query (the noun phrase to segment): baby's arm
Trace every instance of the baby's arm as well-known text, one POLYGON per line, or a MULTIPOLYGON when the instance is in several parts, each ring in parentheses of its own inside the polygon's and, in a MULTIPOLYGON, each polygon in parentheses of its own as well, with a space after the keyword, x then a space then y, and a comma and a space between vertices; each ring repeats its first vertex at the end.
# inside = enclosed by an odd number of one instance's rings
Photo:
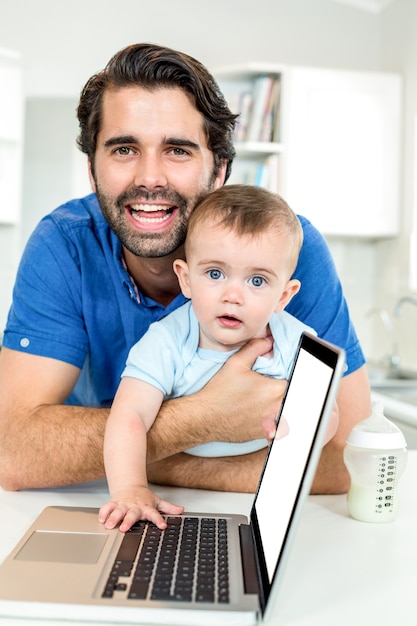
POLYGON ((120 530, 125 533, 138 519, 146 519, 155 523, 159 528, 164 529, 166 524, 160 513, 179 514, 183 512, 183 507, 179 507, 158 498, 158 496, 148 489, 146 470, 146 457, 147 451, 146 440, 147 432, 153 423, 163 400, 163 393, 152 385, 130 377, 124 377, 120 384, 113 403, 106 427, 104 442, 104 459, 111 500, 101 507, 98 519, 108 528, 114 528, 120 521, 120 530))

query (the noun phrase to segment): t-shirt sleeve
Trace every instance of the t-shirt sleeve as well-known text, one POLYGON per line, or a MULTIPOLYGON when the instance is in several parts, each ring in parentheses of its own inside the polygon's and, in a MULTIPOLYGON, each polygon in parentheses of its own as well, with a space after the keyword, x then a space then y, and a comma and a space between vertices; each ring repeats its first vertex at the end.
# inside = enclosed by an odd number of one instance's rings
POLYGON ((350 317, 348 307, 329 247, 323 236, 319 232, 305 217, 299 217, 303 227, 304 239, 298 264, 293 276, 301 281, 301 288, 297 295, 292 299, 286 309, 290 313, 303 322, 316 330, 318 336, 345 349, 348 368, 345 374, 351 373, 363 365, 365 360, 356 332, 350 317))
POLYGON ((83 322, 80 283, 80 272, 76 258, 64 236, 51 219, 45 219, 37 227, 28 242, 20 262, 13 292, 13 298, 4 335, 3 345, 12 349, 38 355, 59 359, 81 368, 87 354, 88 340, 83 322))
POLYGON ((121 377, 126 376, 139 379, 150 384, 163 392, 165 398, 170 397, 173 391, 179 363, 179 352, 172 335, 165 326, 163 322, 154 322, 140 340, 130 349, 124 370, 121 377))

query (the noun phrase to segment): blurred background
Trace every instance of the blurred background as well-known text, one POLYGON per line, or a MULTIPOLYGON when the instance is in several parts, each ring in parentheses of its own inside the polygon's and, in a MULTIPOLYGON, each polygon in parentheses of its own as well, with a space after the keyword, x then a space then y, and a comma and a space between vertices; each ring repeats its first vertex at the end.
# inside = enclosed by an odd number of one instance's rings
MULTIPOLYGON (((15 208, 0 207, 0 328, 4 327, 18 260, 29 235, 41 217, 69 198, 89 192, 85 160, 75 147, 77 128, 75 111, 80 91, 89 77, 102 68, 116 51, 131 43, 146 41, 177 48, 199 59, 218 77, 223 66, 244 66, 249 63, 272 64, 294 67, 321 68, 346 72, 393 75, 399 79, 394 146, 389 152, 390 203, 392 198, 392 226, 385 233, 379 221, 390 219, 390 204, 381 218, 370 205, 374 232, 370 231, 366 211, 356 217, 356 231, 336 232, 338 228, 322 228, 334 255, 355 324, 367 356, 379 361, 392 354, 395 333, 402 364, 417 370, 417 307, 404 302, 398 317, 392 314, 399 299, 417 291, 417 262, 414 242, 417 213, 416 189, 417 105, 417 2, 413 0, 238 0, 212 0, 206 4, 195 0, 160 0, 156 2, 128 0, 118 3, 108 0, 0 0, 0 65, 18 67, 21 75, 22 128, 14 139, 20 147, 17 153, 20 160, 19 189, 14 189, 15 208)), ((18 119, 18 103, 11 110, 7 85, 0 80, 0 178, 0 185, 8 180, 11 149, 9 129, 18 119)), ((361 188, 348 163, 340 161, 338 188, 332 191, 332 222, 342 215, 343 200, 348 190, 353 198, 361 196, 361 188)), ((300 206, 293 202, 291 207, 315 222, 315 216, 309 214, 309 206, 300 201, 300 206)), ((362 147, 358 131, 356 152, 349 151, 350 164, 361 157, 362 147)), ((376 159, 385 158, 387 149, 383 143, 374 151, 376 159)), ((347 134, 341 118, 339 150, 347 134)), ((297 106, 297 92, 287 106, 295 113, 297 106)), ((393 126, 389 123, 382 133, 383 139, 391 133, 393 126)), ((298 185, 309 197, 301 176, 298 185)), ((381 196, 384 185, 374 193, 381 196)), ((322 146, 316 154, 325 154, 322 146)), ((287 138, 291 147, 291 133, 287 138)))

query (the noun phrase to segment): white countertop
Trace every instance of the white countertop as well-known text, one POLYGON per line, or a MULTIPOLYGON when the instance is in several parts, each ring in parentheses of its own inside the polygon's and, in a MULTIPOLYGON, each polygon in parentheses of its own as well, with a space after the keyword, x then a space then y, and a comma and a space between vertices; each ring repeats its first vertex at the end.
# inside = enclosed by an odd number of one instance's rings
MULTIPOLYGON (((417 468, 417 451, 410 451, 408 457, 408 464, 400 483, 401 504, 397 520, 387 524, 368 524, 348 518, 345 496, 310 496, 306 504, 292 551, 288 560, 285 578, 272 617, 264 626, 392 626, 414 626, 417 618, 415 591, 417 568, 417 503, 416 490, 417 468)), ((100 506, 108 496, 105 482, 98 482, 58 489, 38 490, 13 493, 0 491, 0 561, 4 558, 40 511, 47 505, 100 506)), ((156 488, 161 496, 186 505, 186 509, 213 512, 248 513, 252 502, 250 495, 167 488, 156 488)), ((40 621, 0 618, 0 626, 37 626, 40 621)), ((69 625, 64 621, 52 621, 48 626, 69 625)))

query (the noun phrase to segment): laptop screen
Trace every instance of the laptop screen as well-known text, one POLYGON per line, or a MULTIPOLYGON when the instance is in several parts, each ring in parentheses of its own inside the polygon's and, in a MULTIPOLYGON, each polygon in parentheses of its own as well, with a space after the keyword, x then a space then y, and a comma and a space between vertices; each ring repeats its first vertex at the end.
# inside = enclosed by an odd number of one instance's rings
POLYGON ((279 417, 285 417, 289 427, 289 432, 283 439, 275 439, 270 448, 258 490, 255 498, 251 517, 257 544, 264 562, 259 564, 264 580, 267 594, 282 553, 291 519, 296 509, 297 501, 304 486, 309 490, 314 472, 309 476, 308 485, 305 485, 308 466, 314 451, 316 463, 321 452, 322 442, 336 394, 338 376, 332 389, 332 384, 337 363, 339 371, 343 364, 343 352, 305 334, 301 339, 293 369, 282 405, 279 417))

